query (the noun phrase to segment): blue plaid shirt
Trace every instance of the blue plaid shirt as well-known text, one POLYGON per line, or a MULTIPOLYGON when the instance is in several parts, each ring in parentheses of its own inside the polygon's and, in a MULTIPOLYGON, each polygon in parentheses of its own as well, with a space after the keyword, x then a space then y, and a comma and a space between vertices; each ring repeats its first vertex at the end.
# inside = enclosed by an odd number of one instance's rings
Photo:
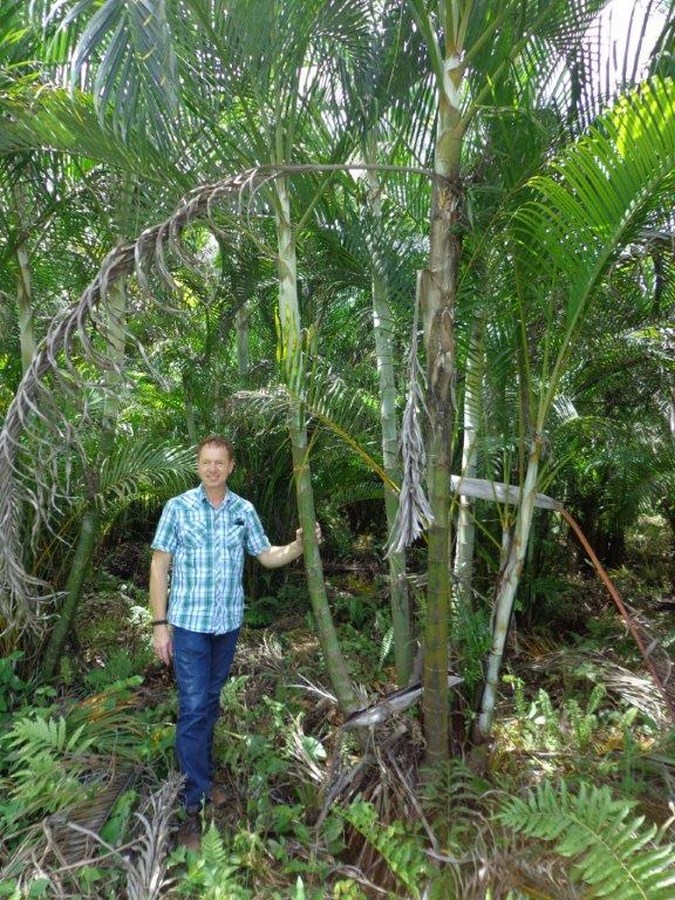
POLYGON ((202 485, 168 501, 163 510, 151 548, 172 554, 171 583, 167 619, 173 625, 195 632, 222 634, 238 628, 243 620, 244 596, 242 581, 245 551, 254 556, 269 548, 270 544, 255 509, 250 502, 228 490, 224 501, 217 510, 210 504, 202 485))

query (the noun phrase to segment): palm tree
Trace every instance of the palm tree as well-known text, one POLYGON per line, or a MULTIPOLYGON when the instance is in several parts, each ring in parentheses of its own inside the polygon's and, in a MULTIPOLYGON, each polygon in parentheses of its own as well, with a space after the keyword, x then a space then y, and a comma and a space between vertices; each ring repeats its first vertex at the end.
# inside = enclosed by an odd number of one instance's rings
POLYGON ((635 239, 672 190, 675 170, 675 94, 671 83, 655 81, 620 100, 590 133, 571 146, 552 167, 552 173, 533 180, 537 198, 523 205, 516 215, 511 230, 517 297, 524 323, 542 315, 547 323, 544 344, 535 357, 525 340, 522 357, 528 361, 528 371, 522 375, 529 395, 531 429, 530 450, 513 539, 495 601, 495 626, 479 723, 480 731, 487 734, 491 724, 506 633, 530 535, 539 470, 543 454, 546 423, 597 293, 618 253, 635 239), (535 378, 535 361, 539 368, 535 378))
MULTIPOLYGON (((156 187, 149 200, 163 210, 187 186, 261 163, 270 163, 269 180, 255 178, 245 229, 259 251, 279 264, 278 316, 283 377, 290 397, 289 416, 301 524, 309 535, 314 518, 305 397, 310 365, 322 346, 320 328, 303 307, 301 266, 304 236, 335 178, 291 174, 288 163, 343 162, 359 151, 353 123, 386 125, 386 145, 396 147, 387 161, 402 162, 403 131, 394 127, 404 115, 414 121, 409 133, 414 134, 420 120, 409 112, 421 94, 392 91, 392 107, 358 119, 359 92, 349 91, 342 75, 357 72, 372 41, 374 14, 366 3, 275 3, 252 0, 228 4, 228 16, 214 17, 212 4, 199 0, 176 4, 147 2, 145 18, 121 0, 109 0, 97 6, 93 1, 73 5, 71 15, 61 3, 45 19, 49 30, 56 28, 63 13, 64 39, 51 45, 72 52, 70 81, 91 89, 95 104, 84 93, 67 98, 62 90, 44 91, 34 98, 28 91, 10 108, 8 126, 0 135, 0 152, 11 152, 32 142, 71 152, 79 141, 91 158, 124 169, 135 168, 156 187), (165 160, 163 184, 158 173, 160 160, 165 160), (82 16, 93 14, 78 32, 82 16)), ((580 37, 602 2, 509 0, 506 4, 410 2, 417 35, 427 44, 438 102, 433 189, 429 263, 419 278, 427 379, 429 486, 433 520, 429 533, 429 580, 425 634, 425 718, 430 759, 441 760, 447 752, 447 684, 450 581, 450 509, 455 377, 458 359, 468 358, 461 345, 469 328, 456 334, 455 310, 470 311, 464 298, 498 271, 503 285, 510 260, 502 258, 499 229, 516 206, 510 191, 522 182, 522 174, 497 189, 500 200, 477 222, 475 197, 494 188, 494 174, 515 154, 511 132, 526 125, 512 110, 530 110, 529 98, 560 105, 560 94, 550 84, 550 72, 562 78, 569 60, 578 60, 580 37), (484 139, 494 126, 495 138, 484 139)), ((504 328, 487 303, 484 341, 520 339, 521 378, 510 394, 522 404, 520 455, 532 440, 531 395, 539 383, 526 330, 531 320, 540 335, 554 320, 536 316, 536 296, 515 293, 523 329, 504 328)), ((317 548, 311 546, 307 555, 314 608, 335 689, 344 708, 354 705, 351 685, 334 637, 317 548)), ((572 79, 563 92, 570 124, 580 102, 572 79)), ((523 505, 519 506, 518 538, 530 533, 523 505)), ((218 227, 241 231, 242 225, 218 213, 218 227)), ((528 497, 536 490, 538 465, 529 468, 528 497)), ((137 215, 143 224, 159 217, 144 205, 137 215)), ((559 385, 563 366, 550 379, 545 371, 541 383, 559 385)), ((161 236, 159 266, 168 274, 162 255, 169 244, 161 236)), ((505 580, 512 586, 519 565, 511 566, 505 580)), ((148 192, 138 188, 139 200, 148 201, 148 192)), ((220 254, 227 253, 228 239, 221 240, 220 254)), ((142 259, 148 246, 136 241, 142 259)), ((224 196, 216 182, 213 197, 224 196)), ((520 459, 524 476, 528 459, 520 459)))
POLYGON ((455 413, 454 393, 456 341, 454 321, 467 212, 463 165, 465 143, 469 130, 492 105, 495 87, 504 81, 513 85, 514 98, 527 89, 516 62, 528 60, 530 70, 539 78, 544 57, 549 67, 554 40, 565 53, 575 44, 602 3, 551 1, 534 5, 524 0, 514 0, 499 5, 462 2, 449 4, 410 0, 417 24, 426 42, 437 91, 437 126, 434 153, 435 182, 431 210, 429 264, 420 277, 419 300, 423 319, 427 385, 425 402, 428 412, 427 477, 431 515, 428 538, 429 561, 425 634, 424 716, 427 723, 427 751, 430 761, 444 761, 448 752, 448 709, 447 696, 450 545, 450 518, 452 425, 455 413))

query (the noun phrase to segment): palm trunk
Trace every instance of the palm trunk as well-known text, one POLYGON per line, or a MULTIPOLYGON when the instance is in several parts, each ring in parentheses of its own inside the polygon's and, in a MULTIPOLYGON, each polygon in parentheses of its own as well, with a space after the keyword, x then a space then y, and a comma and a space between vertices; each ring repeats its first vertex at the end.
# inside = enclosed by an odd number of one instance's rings
POLYGON ((196 423, 195 408, 193 400, 191 381, 188 371, 185 368, 182 373, 182 389, 186 426, 189 438, 192 445, 196 445, 199 440, 199 436, 196 423))
POLYGON ((454 404, 455 351, 454 340, 454 307, 461 248, 459 223, 462 204, 459 182, 459 169, 463 132, 458 105, 462 71, 458 47, 451 46, 451 30, 448 26, 446 34, 444 77, 438 84, 439 94, 438 121, 434 160, 435 179, 432 200, 429 267, 420 274, 419 285, 427 364, 427 408, 430 416, 427 443, 429 501, 433 517, 428 536, 428 578, 424 649, 424 684, 423 705, 428 762, 444 762, 448 756, 448 625, 450 586, 450 518, 452 427, 454 404))
MULTIPOLYGON (((384 470, 393 483, 400 483, 401 475, 398 447, 398 432, 396 414, 396 391, 393 346, 393 323, 388 296, 388 285, 381 259, 381 209, 379 197, 380 187, 375 173, 368 170, 369 205, 373 220, 371 253, 374 335, 380 394, 380 420, 384 470)), ((406 575, 405 552, 393 550, 387 555, 389 587, 397 678, 399 685, 406 685, 412 672, 413 645, 409 597, 406 575)), ((392 534, 399 506, 398 494, 386 482, 384 486, 385 510, 388 534, 392 534)), ((371 163, 377 161, 372 140, 367 147, 367 161, 371 163)))
POLYGON ((34 330, 32 279, 29 255, 24 237, 27 233, 27 227, 25 209, 25 201, 21 187, 17 185, 13 189, 15 209, 18 228, 18 237, 16 245, 16 253, 18 266, 17 279, 17 299, 22 371, 26 373, 35 352, 36 344, 34 330))
MULTIPOLYGON (((97 473, 101 465, 110 453, 114 445, 120 400, 120 376, 114 367, 105 372, 105 396, 102 415, 99 449, 93 467, 85 477, 92 482, 88 489, 92 495, 83 517, 63 603, 59 613, 56 625, 52 631, 43 658, 41 673, 43 678, 48 679, 54 674, 69 635, 73 626, 98 540, 101 517, 94 495, 98 492, 97 473)), ((125 341, 126 292, 124 280, 119 279, 110 286, 107 296, 107 321, 106 325, 107 353, 113 367, 119 366, 124 359, 125 341)))
MULTIPOLYGON (((477 471, 477 443, 482 401, 482 383, 485 366, 485 358, 483 340, 484 320, 480 316, 474 324, 470 344, 466 367, 463 419, 464 424, 461 478, 475 478, 477 471)), ((470 610, 473 601, 472 586, 475 536, 474 513, 474 502, 468 495, 460 493, 455 550, 454 575, 459 609, 470 610)))
POLYGON ((505 645, 512 614, 515 597, 525 558, 532 525, 537 496, 536 489, 543 441, 537 436, 530 449, 527 470, 513 536, 504 569, 497 589, 493 622, 492 644, 488 660, 486 680, 478 723, 478 730, 483 737, 489 734, 494 714, 505 645))
MULTIPOLYGON (((291 443, 299 520, 304 533, 304 557, 309 592, 320 641, 330 679, 341 709, 346 713, 355 710, 359 705, 339 644, 327 597, 320 554, 314 531, 316 518, 308 450, 307 431, 300 401, 292 400, 289 407, 288 424, 291 443)), ((300 340, 300 320, 297 289, 296 250, 290 215, 290 205, 285 178, 275 182, 275 207, 279 258, 279 307, 286 379, 292 385, 302 378, 302 350, 300 340)))
POLYGON ((73 558, 64 598, 56 623, 52 631, 42 658, 40 677, 46 680, 54 675, 76 615, 85 582, 89 572, 91 560, 96 546, 99 528, 99 514, 93 503, 83 516, 77 545, 73 558))

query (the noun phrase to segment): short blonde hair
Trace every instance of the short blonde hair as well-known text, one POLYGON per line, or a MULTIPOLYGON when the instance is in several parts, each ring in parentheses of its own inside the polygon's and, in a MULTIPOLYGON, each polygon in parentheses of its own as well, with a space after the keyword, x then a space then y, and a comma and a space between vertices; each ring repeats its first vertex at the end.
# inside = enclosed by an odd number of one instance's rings
POLYGON ((223 447, 227 450, 230 460, 234 460, 234 453, 233 446, 230 440, 220 435, 210 435, 205 437, 198 443, 196 453, 198 459, 204 447, 211 446, 223 447))

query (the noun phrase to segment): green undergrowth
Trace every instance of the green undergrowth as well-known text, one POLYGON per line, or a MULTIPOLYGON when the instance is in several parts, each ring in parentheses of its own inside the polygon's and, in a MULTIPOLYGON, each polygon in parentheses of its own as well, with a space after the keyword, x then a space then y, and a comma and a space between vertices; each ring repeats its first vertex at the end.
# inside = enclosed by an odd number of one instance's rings
MULTIPOLYGON (((604 641, 607 629, 588 630, 581 641, 524 643, 513 650, 491 743, 475 746, 464 736, 447 766, 425 769, 421 726, 417 707, 360 736, 345 729, 325 680, 317 637, 306 609, 265 627, 244 628, 229 683, 224 687, 215 741, 216 779, 229 798, 224 807, 204 814, 202 851, 195 857, 176 846, 178 785, 173 758, 175 695, 170 674, 151 658, 146 612, 135 589, 107 583, 103 591, 86 599, 76 647, 64 659, 59 682, 37 689, 19 652, 0 661, 0 897, 128 898, 169 897, 293 900, 387 897, 471 900, 475 898, 670 897, 675 891, 674 809, 669 799, 675 772, 675 737, 662 702, 649 679, 634 673, 604 641), (113 628, 105 611, 116 614, 113 628)), ((393 675, 387 644, 388 622, 376 600, 378 587, 359 597, 357 585, 332 589, 341 614, 340 636, 366 698, 375 699, 389 688, 393 675), (362 616, 357 629, 350 615, 362 616)), ((467 734, 472 723, 466 710, 457 709, 467 734)))

